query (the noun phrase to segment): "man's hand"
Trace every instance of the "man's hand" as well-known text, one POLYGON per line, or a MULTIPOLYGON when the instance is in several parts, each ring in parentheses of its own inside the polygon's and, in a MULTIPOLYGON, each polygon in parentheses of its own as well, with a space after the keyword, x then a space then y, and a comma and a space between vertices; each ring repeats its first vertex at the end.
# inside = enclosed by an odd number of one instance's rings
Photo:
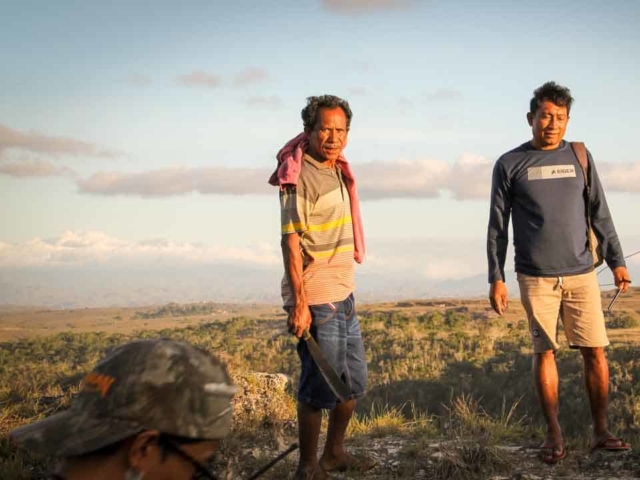
POLYGON ((282 235, 281 244, 286 274, 293 292, 295 305, 288 315, 287 321, 289 333, 293 334, 300 338, 306 329, 310 327, 312 320, 304 289, 303 272, 303 256, 300 244, 300 235, 297 233, 282 235))
POLYGON ((502 316, 504 311, 508 308, 508 292, 506 284, 501 279, 492 283, 490 290, 489 297, 493 310, 497 313, 502 316))
POLYGON ((301 337, 305 330, 310 328, 312 321, 311 313, 307 304, 296 305, 290 312, 287 320, 289 332, 299 338, 301 337))
POLYGON ((615 284, 621 291, 621 293, 626 293, 629 287, 631 280, 627 268, 623 266, 618 266, 620 267, 616 267, 612 270, 615 284))

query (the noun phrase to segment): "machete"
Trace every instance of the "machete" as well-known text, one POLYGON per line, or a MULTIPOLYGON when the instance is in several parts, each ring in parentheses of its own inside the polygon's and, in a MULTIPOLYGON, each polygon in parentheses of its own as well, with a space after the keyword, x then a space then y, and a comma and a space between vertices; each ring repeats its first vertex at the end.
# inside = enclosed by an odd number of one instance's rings
POLYGON ((350 398, 350 389, 342 380, 328 361, 307 328, 303 333, 302 337, 305 341, 309 351, 322 375, 335 395, 344 403, 348 402, 350 398))

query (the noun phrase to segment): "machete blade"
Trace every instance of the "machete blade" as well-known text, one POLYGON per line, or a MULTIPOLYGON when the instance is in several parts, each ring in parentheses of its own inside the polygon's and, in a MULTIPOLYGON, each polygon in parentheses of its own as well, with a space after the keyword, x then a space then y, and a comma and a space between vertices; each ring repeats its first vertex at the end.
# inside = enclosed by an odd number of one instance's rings
POLYGON ((339 398, 341 402, 346 403, 350 398, 350 390, 328 361, 317 343, 308 330, 305 330, 302 337, 305 341, 309 350, 318 368, 333 392, 339 398))

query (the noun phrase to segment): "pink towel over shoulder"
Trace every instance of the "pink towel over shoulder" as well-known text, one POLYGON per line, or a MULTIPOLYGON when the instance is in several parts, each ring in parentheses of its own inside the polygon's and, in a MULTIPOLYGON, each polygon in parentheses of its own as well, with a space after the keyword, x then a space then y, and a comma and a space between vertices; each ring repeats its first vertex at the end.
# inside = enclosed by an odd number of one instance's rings
MULTIPOLYGON (((298 179, 302 166, 302 160, 309 143, 307 135, 303 132, 291 140, 286 143, 276 156, 278 165, 268 181, 272 186, 297 185, 298 179)), ((355 247, 354 258, 357 263, 362 263, 365 256, 365 246, 364 233, 358 195, 357 193, 355 177, 345 157, 341 154, 336 163, 342 172, 345 183, 350 196, 351 213, 355 247)))

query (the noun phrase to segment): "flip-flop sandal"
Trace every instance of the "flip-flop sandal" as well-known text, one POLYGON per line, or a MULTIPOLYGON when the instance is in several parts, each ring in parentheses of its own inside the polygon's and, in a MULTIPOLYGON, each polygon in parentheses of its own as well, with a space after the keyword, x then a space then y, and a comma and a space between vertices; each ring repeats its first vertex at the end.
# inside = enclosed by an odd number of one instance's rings
POLYGON ((631 449, 630 444, 625 442, 620 438, 612 437, 598 439, 591 447, 591 453, 598 450, 609 451, 626 451, 631 449))
POLYGON ((349 453, 346 454, 347 459, 345 463, 337 467, 331 468, 325 468, 321 461, 320 466, 327 472, 343 472, 347 471, 358 472, 365 472, 375 467, 377 463, 375 459, 369 456, 361 455, 356 456, 349 453))
POLYGON ((539 456, 540 460, 547 464, 553 465, 565 459, 567 455, 567 450, 565 444, 561 443, 553 446, 545 447, 540 447, 540 452, 539 456))

